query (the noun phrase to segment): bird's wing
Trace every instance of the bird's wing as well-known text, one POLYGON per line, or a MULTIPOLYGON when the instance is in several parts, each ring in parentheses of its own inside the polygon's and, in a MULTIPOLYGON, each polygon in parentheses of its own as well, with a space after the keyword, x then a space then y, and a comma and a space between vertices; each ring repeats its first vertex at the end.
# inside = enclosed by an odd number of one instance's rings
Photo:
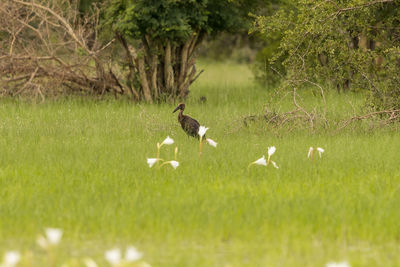
POLYGON ((193 136, 197 136, 200 125, 198 121, 188 116, 185 116, 182 122, 182 126, 184 127, 186 132, 190 135, 193 136))

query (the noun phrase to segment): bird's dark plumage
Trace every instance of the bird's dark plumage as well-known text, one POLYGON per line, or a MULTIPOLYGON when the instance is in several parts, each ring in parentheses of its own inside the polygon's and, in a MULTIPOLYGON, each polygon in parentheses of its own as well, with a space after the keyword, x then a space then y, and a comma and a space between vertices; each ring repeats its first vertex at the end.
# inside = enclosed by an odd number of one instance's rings
POLYGON ((172 113, 176 112, 179 108, 180 111, 178 116, 178 120, 181 125, 182 129, 190 136, 192 136, 198 138, 200 138, 199 137, 198 133, 200 125, 198 121, 194 119, 189 116, 185 115, 183 115, 183 112, 185 108, 185 104, 184 103, 180 103, 175 109, 172 113))

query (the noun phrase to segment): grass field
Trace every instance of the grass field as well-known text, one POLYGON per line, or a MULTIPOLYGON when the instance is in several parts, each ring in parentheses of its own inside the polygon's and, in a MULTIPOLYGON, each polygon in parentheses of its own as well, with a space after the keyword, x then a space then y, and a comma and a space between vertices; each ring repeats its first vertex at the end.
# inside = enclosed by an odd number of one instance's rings
MULTIPOLYGON (((264 123, 256 122, 246 127, 243 123, 243 116, 263 113, 266 101, 271 99, 273 92, 252 84, 251 73, 245 65, 204 63, 206 71, 195 84, 187 104, 187 112, 209 128, 207 136, 219 142, 218 147, 204 146, 202 158, 198 154, 199 141, 187 137, 179 126, 173 104, 149 105, 133 105, 126 101, 90 101, 79 99, 51 101, 41 104, 3 100, 0 109, 0 253, 13 249, 23 252, 22 266, 47 266, 51 264, 46 253, 34 242, 45 227, 57 227, 65 230, 61 244, 51 252, 55 257, 54 267, 66 262, 73 266, 81 266, 80 259, 91 257, 101 266, 106 266, 104 250, 132 244, 144 253, 143 260, 154 266, 323 266, 328 262, 346 261, 353 266, 400 266, 400 134, 394 129, 381 129, 371 132, 362 127, 335 133, 301 131, 272 133, 264 123), (156 143, 162 141, 169 134, 176 144, 162 148, 161 157, 172 160, 175 145, 179 148, 179 166, 175 171, 169 166, 149 169, 145 157, 156 157, 156 143), (248 164, 267 154, 267 146, 277 146, 274 158, 280 168, 257 166, 247 169, 248 164), (325 149, 323 156, 312 163, 306 158, 309 146, 319 146, 325 149), (198 101, 202 95, 208 99, 205 103, 198 101)), ((362 106, 361 95, 326 93, 329 116, 346 116, 362 106)), ((306 93, 302 95, 305 104, 321 101, 306 93)), ((277 107, 289 109, 290 99, 284 99, 277 107)))

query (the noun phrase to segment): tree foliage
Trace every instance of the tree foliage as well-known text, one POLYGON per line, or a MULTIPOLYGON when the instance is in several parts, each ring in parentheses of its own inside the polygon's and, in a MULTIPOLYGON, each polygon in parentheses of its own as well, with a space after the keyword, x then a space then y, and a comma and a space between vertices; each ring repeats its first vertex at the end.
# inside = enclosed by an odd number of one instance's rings
POLYGON ((193 0, 189 1, 169 0, 111 0, 107 6, 104 17, 104 28, 110 28, 126 52, 126 63, 130 71, 128 82, 135 95, 142 97, 149 102, 160 99, 186 97, 189 92, 189 86, 198 76, 196 65, 196 51, 206 35, 213 35, 226 31, 231 32, 240 28, 245 24, 248 10, 258 1, 230 0, 193 0))
POLYGON ((309 85, 315 83, 321 83, 338 89, 367 90, 371 92, 372 105, 376 108, 400 107, 400 77, 399 73, 400 63, 400 0, 378 0, 322 1, 303 0, 291 2, 290 8, 279 9, 273 16, 260 16, 255 19, 254 30, 261 32, 267 38, 273 39, 280 36, 279 46, 269 58, 270 67, 277 65, 277 69, 282 70, 281 75, 296 86, 309 85))
POLYGON ((88 92, 102 95, 108 92, 119 94, 128 94, 136 101, 156 102, 186 97, 189 92, 189 87, 201 73, 196 70, 197 50, 205 36, 211 36, 223 32, 234 32, 244 27, 249 22, 248 11, 261 0, 191 0, 187 1, 173 0, 60 0, 53 1, 42 0, 9 0, 0 2, 0 66, 0 83, 4 85, 4 94, 15 95, 35 90, 40 94, 51 91, 43 88, 57 83, 59 91, 88 92))

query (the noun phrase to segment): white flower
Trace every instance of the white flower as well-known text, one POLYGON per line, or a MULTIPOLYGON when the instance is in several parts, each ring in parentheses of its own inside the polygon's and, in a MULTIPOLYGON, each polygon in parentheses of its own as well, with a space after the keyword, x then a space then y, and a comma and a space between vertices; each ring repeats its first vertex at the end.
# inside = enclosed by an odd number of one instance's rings
POLYGON ((350 264, 347 262, 337 262, 339 263, 334 262, 330 262, 328 263, 324 266, 329 267, 350 267, 350 264))
POLYGON ((169 162, 174 169, 175 169, 179 166, 179 162, 174 160, 170 161, 169 162))
POLYGON ((319 153, 320 158, 321 157, 323 152, 326 151, 322 148, 318 147, 317 150, 319 153))
POLYGON ((97 263, 92 259, 90 258, 86 258, 85 257, 84 262, 86 266, 87 267, 98 267, 97 263))
POLYGON ((312 148, 314 147, 310 147, 308 153, 307 157, 308 157, 309 159, 312 154, 314 149, 312 148))
POLYGON ((120 264, 121 262, 121 253, 120 249, 116 248, 114 249, 112 249, 105 252, 105 258, 111 265, 116 266, 120 264))
POLYGON ((163 142, 162 142, 160 146, 164 145, 162 144, 170 145, 174 143, 174 140, 168 136, 167 137, 163 142))
POLYGON ((200 126, 198 132, 199 136, 202 137, 204 136, 206 132, 209 128, 207 128, 204 126, 200 126))
POLYGON ((217 147, 217 143, 211 139, 206 139, 206 140, 208 143, 209 144, 214 147, 217 147))
POLYGON ((36 241, 38 245, 44 249, 47 249, 49 245, 47 239, 41 235, 39 235, 36 241))
POLYGON ((1 266, 11 267, 15 266, 20 260, 21 256, 19 252, 17 251, 7 251, 4 255, 3 265, 1 266))
POLYGON ((147 164, 149 165, 149 169, 150 168, 159 160, 156 158, 147 158, 147 164))
POLYGON ((268 156, 270 157, 271 156, 275 153, 276 149, 276 147, 274 146, 270 147, 268 147, 268 156))
POLYGON ((63 232, 61 229, 55 228, 46 228, 45 231, 46 236, 49 243, 53 245, 57 245, 60 242, 63 232))
POLYGON ((133 262, 138 260, 142 258, 143 253, 142 253, 135 248, 136 247, 130 246, 126 249, 125 256, 125 260, 129 262, 133 262))
POLYGON ((267 164, 265 157, 264 155, 263 157, 259 159, 254 162, 253 163, 253 164, 262 165, 266 166, 267 164))
POLYGON ((271 162, 276 169, 280 169, 279 168, 276 163, 277 162, 275 162, 271 160, 270 162, 271 162))

